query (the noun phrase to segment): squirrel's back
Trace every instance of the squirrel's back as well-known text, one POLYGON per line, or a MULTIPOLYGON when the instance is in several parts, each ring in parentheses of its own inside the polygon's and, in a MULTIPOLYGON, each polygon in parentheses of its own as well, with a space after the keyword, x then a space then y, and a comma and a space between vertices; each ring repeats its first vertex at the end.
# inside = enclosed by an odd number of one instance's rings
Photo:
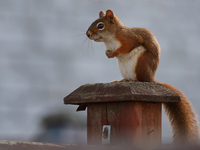
POLYGON ((136 75, 137 75, 136 77, 138 81, 148 82, 152 82, 155 81, 155 75, 159 64, 160 56, 160 46, 155 36, 152 32, 145 28, 140 28, 136 27, 138 28, 131 28, 135 35, 141 36, 142 40, 142 43, 139 45, 144 47, 145 51, 138 57, 137 61, 137 65, 135 69, 136 75))

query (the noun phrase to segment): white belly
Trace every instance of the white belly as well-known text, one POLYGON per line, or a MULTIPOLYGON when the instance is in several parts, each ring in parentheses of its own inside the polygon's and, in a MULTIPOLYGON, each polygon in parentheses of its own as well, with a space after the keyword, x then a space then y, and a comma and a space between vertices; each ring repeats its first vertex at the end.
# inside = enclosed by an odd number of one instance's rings
POLYGON ((145 48, 142 46, 140 46, 136 48, 131 51, 130 53, 126 54, 122 54, 118 56, 117 55, 118 61, 118 66, 122 75, 125 79, 137 80, 136 77, 135 69, 137 64, 138 57, 145 51, 145 48))

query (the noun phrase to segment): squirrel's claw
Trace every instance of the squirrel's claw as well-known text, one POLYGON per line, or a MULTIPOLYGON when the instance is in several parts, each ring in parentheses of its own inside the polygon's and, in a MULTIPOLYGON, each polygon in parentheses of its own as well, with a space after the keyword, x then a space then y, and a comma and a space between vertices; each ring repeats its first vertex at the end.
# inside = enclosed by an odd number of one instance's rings
POLYGON ((106 54, 108 58, 113 58, 114 57, 111 50, 106 50, 106 54))

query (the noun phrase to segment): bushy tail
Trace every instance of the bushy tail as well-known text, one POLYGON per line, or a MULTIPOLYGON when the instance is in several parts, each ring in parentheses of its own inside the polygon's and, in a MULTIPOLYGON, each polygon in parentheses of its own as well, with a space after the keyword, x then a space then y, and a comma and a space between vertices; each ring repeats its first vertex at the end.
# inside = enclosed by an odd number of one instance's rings
POLYGON ((167 115, 171 124, 173 131, 173 137, 175 144, 187 144, 191 145, 195 144, 199 144, 199 123, 197 120, 197 115, 191 104, 191 103, 184 94, 184 93, 172 86, 167 84, 156 82, 156 83, 164 86, 172 90, 177 93, 180 97, 181 98, 181 102, 175 103, 165 103, 163 104, 167 115))

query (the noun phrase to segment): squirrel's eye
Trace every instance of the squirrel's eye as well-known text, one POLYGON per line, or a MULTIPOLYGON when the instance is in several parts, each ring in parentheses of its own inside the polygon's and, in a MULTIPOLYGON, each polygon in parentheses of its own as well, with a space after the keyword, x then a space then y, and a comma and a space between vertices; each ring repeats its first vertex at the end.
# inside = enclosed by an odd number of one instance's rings
POLYGON ((104 28, 104 24, 101 22, 97 24, 97 28, 100 30, 103 30, 104 28))

